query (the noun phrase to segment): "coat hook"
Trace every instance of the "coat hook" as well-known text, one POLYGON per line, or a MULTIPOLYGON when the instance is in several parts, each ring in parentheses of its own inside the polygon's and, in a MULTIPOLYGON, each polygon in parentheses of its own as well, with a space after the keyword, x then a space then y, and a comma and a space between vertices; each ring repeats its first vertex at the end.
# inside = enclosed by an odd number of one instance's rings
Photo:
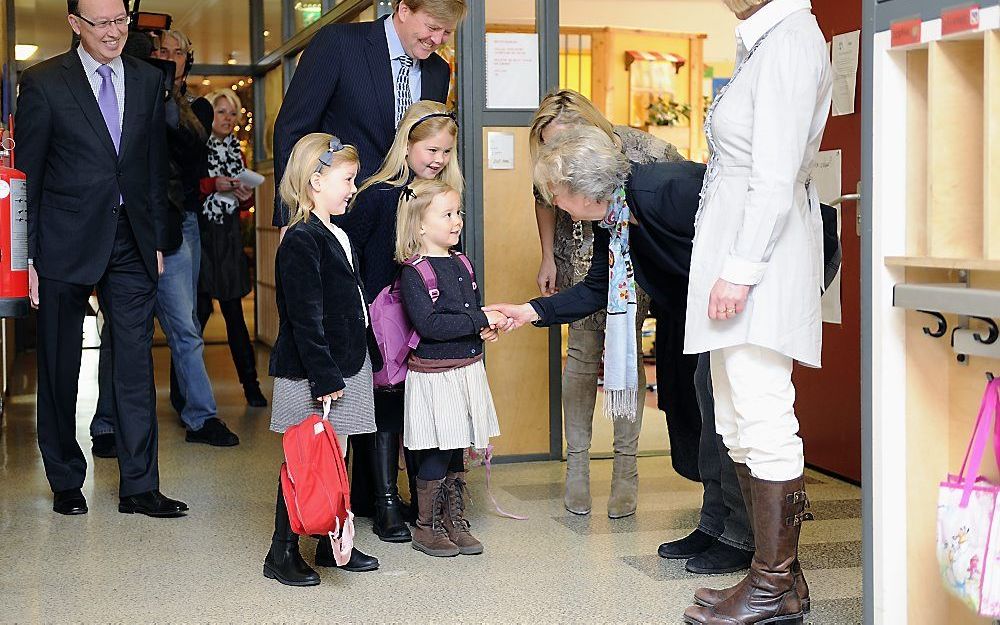
POLYGON ((988 335, 984 338, 981 333, 974 333, 974 339, 981 344, 990 345, 995 344, 999 338, 1000 340, 1000 329, 995 321, 992 318, 978 317, 973 316, 972 318, 987 324, 989 326, 988 331, 988 335))
POLYGON ((993 382, 995 378, 994 374, 991 372, 987 372, 986 375, 988 382, 993 382))
POLYGON ((947 333, 947 321, 943 314, 939 312, 920 310, 918 312, 929 315, 935 318, 938 324, 936 329, 932 330, 928 327, 923 328, 924 333, 934 338, 941 338, 947 333))

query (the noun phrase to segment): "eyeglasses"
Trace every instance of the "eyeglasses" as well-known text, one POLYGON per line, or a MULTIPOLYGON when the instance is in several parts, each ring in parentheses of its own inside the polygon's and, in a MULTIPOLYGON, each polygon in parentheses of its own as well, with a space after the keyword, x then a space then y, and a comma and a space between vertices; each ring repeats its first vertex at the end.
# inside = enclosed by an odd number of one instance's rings
POLYGON ((328 150, 319 156, 319 163, 313 173, 320 173, 323 167, 331 165, 334 153, 338 152, 344 149, 344 146, 338 137, 332 137, 330 141, 328 150))
POLYGON ((95 22, 88 19, 79 14, 74 14, 74 15, 88 24, 96 30, 107 31, 112 24, 120 28, 129 25, 131 21, 131 16, 127 15, 109 20, 100 20, 95 22))

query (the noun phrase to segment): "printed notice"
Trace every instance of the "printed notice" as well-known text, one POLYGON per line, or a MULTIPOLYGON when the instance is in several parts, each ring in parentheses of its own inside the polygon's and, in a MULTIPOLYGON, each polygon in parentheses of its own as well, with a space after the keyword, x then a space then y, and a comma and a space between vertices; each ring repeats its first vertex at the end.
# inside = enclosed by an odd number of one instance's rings
POLYGON ((12 179, 10 182, 11 188, 11 253, 10 262, 12 271, 24 271, 28 269, 27 260, 27 204, 26 181, 22 179, 12 179))
MULTIPOLYGON (((826 204, 830 204, 841 196, 842 182, 842 154, 841 150, 820 151, 815 160, 812 173, 812 180, 816 188, 820 201, 826 204)), ((822 318, 825 323, 842 324, 841 277, 842 272, 838 272, 837 276, 823 295, 821 301, 822 318)), ((841 207, 837 207, 838 238, 841 234, 841 207)))
POLYGON ((538 39, 537 34, 495 33, 486 33, 486 91, 487 109, 535 109, 539 103, 539 78, 538 39))
POLYGON ((832 115, 837 116, 852 114, 855 112, 855 102, 860 50, 860 30, 834 36, 832 43, 833 89, 832 115))
POLYGON ((492 131, 487 133, 488 163, 488 169, 493 170, 514 170, 514 151, 515 145, 513 133, 505 132, 494 132, 492 131))

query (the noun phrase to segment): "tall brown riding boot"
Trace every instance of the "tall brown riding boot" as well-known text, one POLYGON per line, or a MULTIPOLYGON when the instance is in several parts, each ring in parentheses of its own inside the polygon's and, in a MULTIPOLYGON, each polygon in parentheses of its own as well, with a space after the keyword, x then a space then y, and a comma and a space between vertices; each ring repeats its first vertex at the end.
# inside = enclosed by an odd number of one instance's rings
MULTIPOLYGON (((731 597, 750 578, 746 577, 739 584, 725 589, 717 590, 706 588, 699 588, 695 593, 695 605, 712 607, 731 597)), ((753 520, 753 507, 750 482, 751 478, 750 471, 746 464, 736 463, 735 467, 744 499, 752 526, 753 520)), ((801 602, 803 613, 808 614, 811 608, 808 585, 803 574, 798 558, 796 558, 792 567, 796 583, 796 589, 801 602)), ((809 508, 809 500, 803 491, 802 512, 809 508)))
POLYGON ((804 511, 805 496, 803 476, 782 483, 751 478, 753 521, 755 532, 756 550, 749 574, 730 597, 712 607, 693 606, 684 611, 685 622, 691 625, 802 625, 803 613, 792 568, 797 556, 798 543, 802 521, 812 519, 811 513, 804 511))
POLYGON ((451 557, 459 555, 459 548, 450 539, 444 525, 445 510, 447 503, 447 493, 445 487, 445 479, 426 481, 416 478, 418 509, 418 517, 415 529, 412 534, 412 543, 413 548, 435 557, 451 557))
POLYGON ((483 544, 471 534, 469 521, 464 517, 465 506, 464 497, 466 485, 464 472, 449 472, 444 483, 447 495, 447 504, 445 508, 444 525, 449 538, 459 549, 460 553, 464 555, 477 555, 483 553, 483 544))

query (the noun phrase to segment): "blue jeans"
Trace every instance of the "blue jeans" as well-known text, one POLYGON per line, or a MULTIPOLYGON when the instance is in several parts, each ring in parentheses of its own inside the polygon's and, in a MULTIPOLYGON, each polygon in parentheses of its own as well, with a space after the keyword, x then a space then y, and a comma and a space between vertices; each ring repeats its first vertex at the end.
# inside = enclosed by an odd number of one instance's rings
MULTIPOLYGON (((187 212, 182 223, 183 243, 177 250, 164 255, 164 272, 158 280, 155 314, 167 339, 185 403, 180 416, 189 431, 201 430, 206 420, 217 416, 217 407, 203 357, 204 345, 195 311, 195 295, 201 252, 200 235, 196 213, 187 212)), ((110 385, 110 355, 103 349, 103 339, 99 370, 100 396, 96 413, 91 425, 91 436, 114 432, 112 392, 110 385)))
POLYGON ((699 529, 726 544, 750 552, 754 551, 754 535, 733 462, 721 437, 717 434, 715 424, 715 407, 709 353, 699 354, 695 380, 695 388, 702 417, 702 430, 699 448, 699 466, 704 492, 699 529))

